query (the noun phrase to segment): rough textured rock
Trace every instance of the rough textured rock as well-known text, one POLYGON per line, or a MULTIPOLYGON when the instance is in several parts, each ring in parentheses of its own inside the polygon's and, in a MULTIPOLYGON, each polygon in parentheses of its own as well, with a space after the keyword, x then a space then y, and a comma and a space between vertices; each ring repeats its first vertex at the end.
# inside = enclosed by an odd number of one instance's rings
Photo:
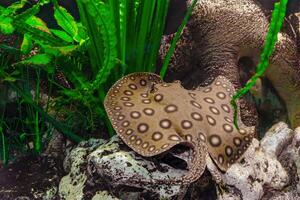
POLYGON ((292 132, 285 123, 279 122, 269 129, 265 136, 260 143, 256 140, 254 140, 244 156, 245 157, 242 163, 238 163, 233 166, 224 174, 223 178, 224 184, 230 186, 228 192, 219 195, 219 199, 225 200, 244 199, 258 200, 261 199, 265 200, 270 199, 278 200, 281 199, 289 200, 300 199, 299 192, 297 188, 299 185, 297 163, 299 164, 299 132, 299 128, 292 132))
POLYGON ((104 140, 96 140, 90 139, 92 140, 85 141, 81 143, 66 156, 64 163, 64 167, 65 171, 70 172, 61 179, 59 186, 59 194, 60 198, 68 200, 80 199, 84 199, 84 188, 86 184, 87 178, 87 174, 86 165, 87 163, 86 156, 92 151, 100 145, 104 143, 104 140))
MULTIPOLYGON (((127 151, 122 150, 122 143, 118 137, 114 137, 111 141, 103 145, 98 148, 88 156, 88 170, 91 177, 100 177, 102 181, 103 179, 113 187, 115 188, 121 185, 125 185, 138 188, 142 188, 144 190, 151 191, 152 193, 157 195, 161 198, 168 198, 179 195, 182 193, 184 193, 186 188, 176 185, 168 185, 160 184, 155 186, 151 185, 141 185, 133 180, 139 179, 144 180, 146 179, 151 181, 153 179, 163 180, 168 178, 177 177, 183 176, 184 170, 173 168, 161 162, 159 168, 153 161, 145 159, 137 154, 133 151, 127 151)), ((99 180, 94 180, 94 182, 99 182, 99 180)))
POLYGON ((260 142, 262 149, 269 154, 274 156, 278 156, 286 146, 286 145, 290 144, 293 138, 294 134, 294 133, 288 126, 288 125, 282 122, 280 122, 276 124, 267 131, 265 135, 260 142))
POLYGON ((119 198, 116 198, 111 195, 106 191, 99 191, 101 192, 97 192, 93 197, 92 200, 119 200, 119 198))
MULTIPOLYGON (((287 173, 278 160, 274 156, 267 153, 259 146, 259 142, 254 139, 251 145, 244 155, 244 159, 242 163, 235 164, 227 171, 223 177, 224 184, 230 186, 229 190, 232 196, 237 195, 243 199, 249 199, 256 200, 261 199, 265 192, 264 187, 269 187, 276 190, 282 190, 289 182, 289 178, 287 173)), ((227 199, 222 197, 221 193, 219 199, 227 199)))
POLYGON ((96 199, 103 195, 112 195, 108 198, 130 199, 134 200, 143 199, 191 199, 200 200, 204 199, 233 200, 263 200, 272 199, 277 200, 282 199, 289 200, 300 199, 299 192, 300 185, 298 178, 300 171, 300 159, 299 155, 300 141, 300 128, 293 131, 287 127, 285 123, 280 122, 271 128, 261 142, 255 139, 244 155, 244 159, 239 163, 235 164, 224 174, 219 171, 210 158, 207 159, 207 166, 210 173, 208 171, 197 181, 187 187, 161 184, 154 185, 144 185, 132 180, 159 178, 164 179, 168 177, 182 176, 187 171, 181 161, 188 159, 189 154, 189 150, 185 149, 178 151, 173 151, 163 156, 147 159, 138 155, 130 149, 117 137, 113 137, 110 141, 103 143, 103 141, 82 143, 71 151, 65 161, 65 167, 70 173, 62 179, 60 186, 60 195, 66 199, 82 199, 86 197, 89 189, 94 188, 90 196, 96 199))

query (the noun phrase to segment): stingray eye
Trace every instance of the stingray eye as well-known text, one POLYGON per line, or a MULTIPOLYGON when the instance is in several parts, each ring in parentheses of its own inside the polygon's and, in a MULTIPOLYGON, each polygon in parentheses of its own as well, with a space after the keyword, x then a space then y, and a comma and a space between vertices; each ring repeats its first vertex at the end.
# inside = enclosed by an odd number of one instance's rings
POLYGON ((150 93, 153 93, 157 91, 157 88, 155 88, 155 84, 153 83, 151 83, 150 88, 150 93))

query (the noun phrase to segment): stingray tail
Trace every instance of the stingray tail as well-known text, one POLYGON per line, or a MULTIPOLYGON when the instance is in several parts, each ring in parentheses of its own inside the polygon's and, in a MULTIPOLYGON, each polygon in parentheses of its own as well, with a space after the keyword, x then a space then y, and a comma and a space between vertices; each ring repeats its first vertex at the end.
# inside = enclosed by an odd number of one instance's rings
POLYGON ((201 142, 199 145, 200 146, 193 146, 193 157, 191 161, 188 166, 189 168, 189 170, 187 174, 182 177, 178 178, 175 179, 177 180, 173 180, 177 183, 180 183, 184 185, 189 184, 199 179, 203 173, 206 167, 206 163, 207 149, 206 145, 201 142))
POLYGON ((139 179, 129 180, 136 183, 151 184, 149 185, 156 184, 168 184, 183 185, 187 185, 199 179, 203 173, 206 167, 207 146, 204 143, 200 142, 202 143, 198 146, 193 145, 192 148, 193 152, 193 156, 192 160, 188 164, 189 172, 188 170, 187 174, 181 177, 178 177, 166 179, 157 179, 145 180, 139 179))

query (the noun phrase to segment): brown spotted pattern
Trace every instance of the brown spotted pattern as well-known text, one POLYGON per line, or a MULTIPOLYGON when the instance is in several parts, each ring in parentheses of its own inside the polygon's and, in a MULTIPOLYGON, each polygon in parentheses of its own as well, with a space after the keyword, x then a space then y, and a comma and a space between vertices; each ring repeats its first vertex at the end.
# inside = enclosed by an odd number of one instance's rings
POLYGON ((179 82, 169 83, 163 83, 159 76, 149 73, 135 73, 124 77, 116 83, 110 90, 105 100, 105 108, 112 123, 115 130, 125 143, 138 153, 144 156, 153 156, 164 152, 176 145, 181 143, 188 144, 194 151, 194 156, 189 166, 189 174, 183 177, 182 181, 186 183, 194 181, 200 177, 205 168, 206 164, 205 158, 208 153, 221 170, 226 170, 230 165, 239 160, 249 145, 255 133, 254 127, 247 127, 239 120, 240 131, 236 129, 233 124, 233 111, 230 105, 230 99, 235 91, 230 82, 223 77, 219 77, 211 84, 205 87, 201 87, 193 91, 184 89, 179 82))

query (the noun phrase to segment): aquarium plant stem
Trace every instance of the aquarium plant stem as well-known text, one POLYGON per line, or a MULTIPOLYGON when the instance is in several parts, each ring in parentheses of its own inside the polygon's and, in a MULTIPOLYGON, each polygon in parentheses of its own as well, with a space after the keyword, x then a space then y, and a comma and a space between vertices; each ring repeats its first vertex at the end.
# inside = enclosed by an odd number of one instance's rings
MULTIPOLYGON (((41 149, 41 137, 39 127, 39 113, 36 109, 35 114, 35 138, 34 147, 36 152, 40 153, 41 149)), ((39 69, 37 70, 36 71, 37 76, 36 93, 35 98, 37 106, 39 102, 40 92, 40 69, 39 69)))
POLYGON ((237 121, 238 121, 238 107, 236 101, 246 94, 255 84, 258 78, 262 77, 266 70, 269 65, 269 61, 270 57, 274 51, 276 42, 277 42, 278 37, 278 33, 279 33, 283 23, 286 11, 287 4, 288 0, 281 0, 280 2, 276 3, 275 4, 274 9, 271 20, 269 30, 267 34, 265 44, 262 52, 260 56, 260 60, 259 63, 256 68, 256 72, 254 76, 247 83, 244 87, 237 91, 233 97, 232 96, 231 105, 233 106, 234 110, 234 123, 236 128, 239 129, 237 121))
POLYGON ((164 78, 167 71, 168 66, 170 62, 171 58, 173 54, 177 43, 180 38, 181 35, 183 30, 187 23, 197 2, 199 0, 193 0, 193 1, 189 8, 188 9, 186 14, 183 20, 183 21, 175 34, 174 38, 173 39, 170 47, 167 53, 163 62, 162 69, 161 67, 160 75, 162 78, 162 79, 164 78))
POLYGON ((6 144, 5 137, 4 135, 2 125, 3 127, 3 122, 1 119, 0 127, 1 139, 2 145, 1 143, 2 150, 1 148, 2 153, 1 151, 2 156, 2 160, 4 164, 5 165, 6 165, 8 161, 7 157, 7 153, 6 148, 7 150, 6 144))

